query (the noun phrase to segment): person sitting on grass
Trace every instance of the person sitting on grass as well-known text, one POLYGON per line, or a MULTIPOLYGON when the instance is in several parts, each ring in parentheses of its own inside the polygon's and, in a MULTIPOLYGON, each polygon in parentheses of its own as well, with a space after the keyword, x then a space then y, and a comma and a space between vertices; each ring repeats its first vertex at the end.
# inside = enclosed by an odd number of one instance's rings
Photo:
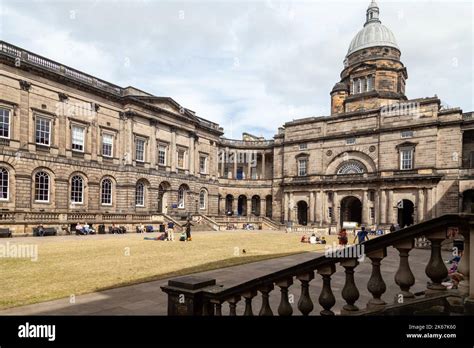
POLYGON ((301 239, 301 243, 308 243, 309 241, 309 240, 306 235, 303 235, 301 239))
POLYGON ((311 244, 315 244, 317 243, 317 239, 315 234, 313 233, 309 239, 309 243, 311 244))
POLYGON ((38 236, 42 236, 40 237, 44 236, 45 233, 43 225, 40 224, 37 229, 38 236))
POLYGON ((114 234, 119 234, 121 232, 119 228, 120 227, 118 227, 114 224, 112 224, 111 233, 114 234))
POLYGON ((137 228, 137 232, 140 233, 145 233, 145 228, 143 224, 141 223, 140 223, 137 228))
POLYGON ((186 233, 184 232, 182 232, 180 236, 179 241, 181 241, 185 242, 186 240, 186 233))
POLYGON ((75 227, 76 233, 77 234, 83 235, 84 233, 84 228, 81 224, 81 223, 78 222, 75 227))
POLYGON ((94 232, 94 231, 86 221, 83 226, 83 230, 86 235, 89 234, 93 234, 94 232))

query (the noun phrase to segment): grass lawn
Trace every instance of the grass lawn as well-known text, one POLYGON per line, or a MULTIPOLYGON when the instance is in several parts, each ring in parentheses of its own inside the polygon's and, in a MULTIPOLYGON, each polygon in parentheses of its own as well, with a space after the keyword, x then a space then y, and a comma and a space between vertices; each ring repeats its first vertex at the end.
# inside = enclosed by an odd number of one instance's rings
MULTIPOLYGON (((218 232, 202 232, 194 233, 192 242, 172 242, 143 240, 144 235, 139 234, 53 237, 37 238, 17 238, 0 241, 4 244, 36 244, 38 248, 38 261, 22 258, 0 258, 0 309, 77 295, 142 282, 198 272, 308 251, 324 250, 322 245, 313 245, 300 243, 301 234, 287 234, 283 232, 267 231, 222 231, 218 232)), ((335 241, 335 236, 326 237, 329 244, 335 241)), ((150 233, 146 236, 156 236, 156 233, 150 233)), ((179 233, 174 235, 179 239, 179 233)))

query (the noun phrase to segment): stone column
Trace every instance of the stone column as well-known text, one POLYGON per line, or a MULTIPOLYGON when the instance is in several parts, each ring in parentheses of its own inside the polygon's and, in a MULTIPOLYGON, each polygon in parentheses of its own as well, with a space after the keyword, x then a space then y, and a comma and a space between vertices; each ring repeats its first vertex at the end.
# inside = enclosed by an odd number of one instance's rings
POLYGON ((367 190, 364 190, 362 196, 362 224, 366 226, 368 225, 368 194, 367 190))
POLYGON ((393 190, 389 190, 388 192, 387 199, 387 223, 389 224, 394 223, 393 212, 393 190))
POLYGON ((261 174, 261 179, 265 179, 266 176, 265 171, 265 152, 262 152, 262 157, 261 174))
POLYGON ((433 189, 431 188, 427 188, 426 191, 426 201, 425 215, 427 219, 431 219, 433 216, 433 211, 432 213, 433 205, 433 189))
POLYGON ((246 208, 247 212, 247 216, 251 216, 252 214, 252 201, 251 197, 247 197, 247 206, 246 208))
POLYGON ((291 207, 290 208, 290 219, 292 222, 296 222, 295 206, 294 197, 292 192, 290 192, 290 202, 292 202, 293 203, 291 207))
POLYGON ((327 199, 327 195, 326 191, 321 190, 321 196, 322 214, 322 219, 321 219, 323 224, 327 222, 328 221, 327 216, 327 210, 328 204, 327 199))
POLYGON ((171 170, 172 172, 176 172, 177 161, 176 146, 176 132, 175 128, 171 128, 171 139, 170 152, 171 170))
POLYGON ((332 204, 333 212, 331 220, 332 223, 336 223, 337 225, 338 219, 338 203, 337 205, 338 196, 337 192, 333 192, 333 199, 332 204))
POLYGON ((424 193, 422 188, 420 188, 419 190, 418 188, 417 203, 417 221, 414 223, 418 223, 421 222, 424 218, 424 193))
POLYGON ((315 192, 311 191, 310 193, 309 204, 310 202, 309 207, 310 210, 309 215, 309 222, 313 223, 314 221, 314 216, 315 196, 315 192))
POLYGON ((374 217, 375 223, 376 225, 380 225, 381 222, 380 217, 380 194, 378 190, 375 190, 374 193, 374 217))
POLYGON ((315 192, 316 200, 316 221, 318 221, 321 227, 322 221, 322 213, 323 215, 322 208, 322 191, 320 190, 319 192, 315 192))
POLYGON ((147 148, 148 152, 149 155, 147 157, 151 167, 155 169, 157 162, 157 150, 158 150, 156 138, 156 122, 151 122, 151 127, 149 147, 147 148))
POLYGON ((264 198, 260 198, 260 216, 266 216, 266 201, 265 196, 264 198))
POLYGON ((247 153, 247 178, 246 176, 247 180, 248 180, 252 179, 251 173, 252 163, 252 157, 251 153, 247 153))
POLYGON ((380 211, 380 221, 382 224, 386 224, 387 223, 386 214, 386 194, 385 190, 381 190, 380 197, 380 203, 379 207, 380 211))
POLYGON ((237 177, 237 152, 234 148, 233 153, 234 151, 233 158, 234 162, 233 163, 233 177, 231 178, 236 179, 237 177))
POLYGON ((192 175, 194 175, 195 171, 195 138, 194 134, 190 134, 189 143, 189 173, 192 175))
POLYGON ((285 222, 289 220, 288 212, 289 200, 289 193, 285 192, 284 195, 283 204, 283 208, 282 206, 284 213, 284 220, 285 222))

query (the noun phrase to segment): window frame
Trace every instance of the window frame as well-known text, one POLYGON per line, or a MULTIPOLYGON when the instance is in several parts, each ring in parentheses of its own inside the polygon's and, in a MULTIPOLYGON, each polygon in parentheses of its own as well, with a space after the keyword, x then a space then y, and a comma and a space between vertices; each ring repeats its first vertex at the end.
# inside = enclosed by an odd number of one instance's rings
POLYGON ((145 207, 145 183, 141 181, 138 181, 135 187, 135 206, 138 207, 145 207), (138 188, 141 187, 141 203, 138 203, 139 192, 138 188))
POLYGON ((103 178, 100 185, 100 202, 102 206, 112 206, 113 204, 113 180, 107 177, 105 178, 103 178), (110 183, 109 192, 109 196, 110 202, 108 203, 104 203, 104 194, 105 196, 104 189, 104 184, 105 182, 109 182, 110 183))
POLYGON ((103 157, 112 158, 114 157, 114 142, 115 134, 110 133, 106 132, 103 132, 101 138, 102 145, 101 148, 101 154, 103 157), (108 155, 104 153, 104 146, 106 145, 110 145, 110 155, 108 155), (104 140, 105 137, 110 137, 111 139, 111 143, 109 144, 105 143, 104 140))
POLYGON ((297 163, 297 173, 299 177, 304 177, 308 175, 308 158, 306 157, 302 158, 298 158, 297 163), (302 173, 302 169, 304 168, 304 173, 302 173), (304 166, 300 165, 304 162, 304 166))
POLYGON ((35 144, 40 146, 51 147, 52 145, 52 130, 53 120, 49 117, 41 115, 35 115, 35 135, 34 133, 35 139, 35 144), (49 126, 48 139, 48 144, 38 142, 38 125, 41 121, 45 121, 47 122, 49 126))
POLYGON ((403 147, 399 149, 400 157, 400 170, 406 171, 407 170, 413 170, 414 168, 414 147, 403 147), (409 153, 410 155, 410 167, 408 168, 404 168, 404 162, 407 160, 403 158, 405 153, 409 153))
POLYGON ((185 209, 186 203, 186 192, 189 190, 187 189, 186 189, 182 186, 180 186, 178 190, 178 209, 185 209))
POLYGON ((207 174, 208 172, 208 156, 203 154, 200 154, 199 157, 199 173, 202 174, 207 174), (204 167, 201 167, 201 160, 204 159, 204 167))
POLYGON ((70 184, 70 203, 74 205, 82 205, 84 204, 84 200, 85 186, 84 179, 81 175, 77 174, 71 177, 70 184), (73 188, 73 184, 74 178, 80 178, 81 180, 81 201, 73 201, 73 195, 74 191, 73 188))
POLYGON ((157 162, 159 166, 166 166, 168 161, 167 160, 168 146, 164 144, 159 144, 158 147, 158 155, 157 162), (163 163, 160 163, 160 153, 163 152, 163 163), (164 149, 162 152, 161 149, 164 149))
POLYGON ((10 191, 10 171, 5 167, 0 167, 1 178, 0 183, 0 201, 6 202, 4 201, 9 201, 10 197, 9 195, 10 191), (4 180, 3 176, 5 175, 6 172, 6 186, 3 186, 4 180), (3 190, 4 187, 6 187, 6 196, 4 199, 3 195, 4 191, 3 190))
POLYGON ((175 151, 177 152, 176 163, 176 167, 180 169, 185 169, 186 167, 186 150, 181 148, 179 148, 175 151), (180 164, 180 153, 182 153, 182 167, 180 164))
POLYGON ((76 124, 71 124, 71 150, 75 152, 85 153, 86 135, 86 128, 87 127, 76 124), (74 136, 74 131, 75 129, 79 129, 82 130, 82 145, 76 144, 73 142, 75 141, 74 136), (82 149, 74 148, 75 144, 77 146, 82 146, 82 149))
MULTIPOLYGON (((8 134, 7 136, 1 135, 0 136, 1 139, 11 139, 11 132, 12 126, 11 128, 12 118, 12 109, 10 108, 8 108, 2 105, 0 105, 0 111, 2 110, 8 112, 8 125, 7 123, 8 131, 7 129, 8 134)), ((0 114, 0 119, 6 116, 0 114)), ((4 124, 6 123, 0 122, 4 124)))
POLYGON ((35 203, 50 203, 51 191, 51 176, 47 172, 43 170, 40 170, 35 173, 34 178, 34 199, 35 203), (44 189, 38 188, 37 177, 40 174, 44 174, 47 178, 48 182, 47 183, 47 200, 43 200, 37 199, 37 194, 39 189, 44 191, 44 189))
POLYGON ((135 161, 137 162, 144 163, 146 160, 146 139, 145 139, 141 137, 136 137, 135 140, 135 161), (140 160, 138 156, 139 151, 138 144, 139 142, 143 143, 142 156, 142 157, 140 160))
POLYGON ((201 210, 205 210, 207 206, 207 191, 203 189, 202 189, 199 194, 199 209, 201 210))

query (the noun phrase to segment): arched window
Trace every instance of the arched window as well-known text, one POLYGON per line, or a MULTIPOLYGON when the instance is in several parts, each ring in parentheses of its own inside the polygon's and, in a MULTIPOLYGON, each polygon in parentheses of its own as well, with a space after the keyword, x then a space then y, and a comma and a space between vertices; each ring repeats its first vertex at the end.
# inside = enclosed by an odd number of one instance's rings
POLYGON ((366 172, 366 170, 363 164, 357 161, 346 161, 341 165, 337 171, 338 176, 339 175, 354 174, 361 174, 365 172, 366 172))
POLYGON ((206 209, 207 194, 206 190, 201 190, 199 196, 199 205, 200 209, 206 209))
POLYGON ((35 201, 38 202, 49 202, 50 188, 50 179, 49 175, 45 172, 44 171, 40 171, 35 174, 35 201))
POLYGON ((77 175, 72 177, 71 182, 71 203, 76 204, 81 204, 83 203, 84 189, 83 179, 81 176, 77 175))
POLYGON ((102 180, 101 187, 101 204, 104 205, 112 205, 112 183, 111 179, 107 178, 106 178, 102 180))
POLYGON ((0 200, 8 200, 9 196, 9 172, 4 168, 0 168, 0 200))
POLYGON ((186 185, 182 185, 179 187, 178 194, 178 208, 185 208, 185 198, 187 190, 188 189, 186 185))
POLYGON ((135 199, 135 205, 138 206, 142 206, 142 208, 145 204, 145 190, 144 183, 142 182, 138 182, 136 186, 135 199))

